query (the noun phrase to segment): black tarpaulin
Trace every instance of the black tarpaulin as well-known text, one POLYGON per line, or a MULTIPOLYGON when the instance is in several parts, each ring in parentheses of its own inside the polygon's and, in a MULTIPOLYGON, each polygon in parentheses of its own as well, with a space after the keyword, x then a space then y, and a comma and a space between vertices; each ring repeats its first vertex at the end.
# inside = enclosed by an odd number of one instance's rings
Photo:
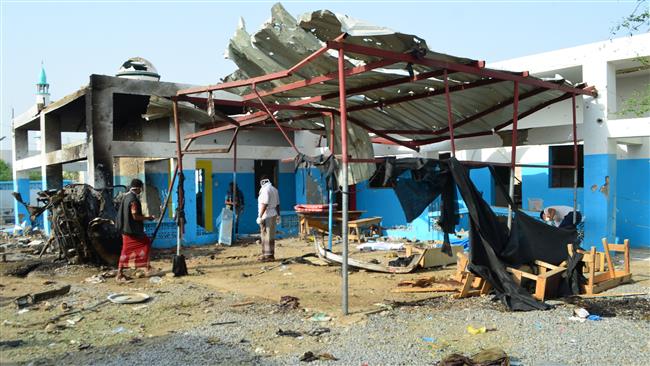
MULTIPOLYGON (((417 159, 390 160, 386 161, 386 182, 394 182, 393 187, 407 217, 415 218, 438 196, 442 197, 442 212, 443 222, 452 223, 451 231, 457 222, 458 208, 449 201, 456 201, 456 187, 460 193, 468 209, 470 222, 470 258, 469 270, 488 281, 495 290, 498 298, 511 310, 541 310, 551 308, 546 304, 536 300, 524 289, 517 284, 506 270, 506 266, 518 267, 524 264, 530 264, 535 260, 541 260, 553 264, 558 264, 567 259, 567 244, 576 242, 576 231, 554 228, 532 218, 516 209, 511 232, 497 217, 471 181, 468 168, 454 158, 442 161, 417 159)), ((575 277, 567 277, 567 288, 578 288, 569 281, 575 277)))

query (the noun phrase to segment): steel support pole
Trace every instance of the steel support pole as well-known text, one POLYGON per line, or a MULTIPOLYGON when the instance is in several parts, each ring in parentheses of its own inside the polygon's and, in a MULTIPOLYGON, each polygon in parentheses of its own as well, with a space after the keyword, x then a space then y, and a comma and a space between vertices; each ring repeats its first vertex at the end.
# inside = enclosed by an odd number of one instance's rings
POLYGON ((518 105, 519 107, 519 82, 514 80, 514 89, 513 112, 512 138, 511 155, 511 165, 510 169, 509 190, 509 195, 512 202, 508 209, 508 216, 507 225, 510 230, 512 223, 512 212, 517 207, 512 207, 515 205, 514 198, 514 187, 515 171, 516 161, 517 139, 518 105))
MULTIPOLYGON (((332 252, 333 246, 333 207, 334 187, 330 187, 329 190, 328 202, 329 206, 328 213, 328 249, 332 252)), ((330 124, 329 145, 330 153, 333 157, 335 153, 334 148, 335 144, 334 143, 335 136, 334 132, 335 124, 334 114, 330 112, 330 124)))
POLYGON ((455 157, 455 150, 454 129, 452 115, 451 105, 450 94, 448 79, 448 73, 446 68, 443 73, 444 79, 445 97, 447 109, 448 122, 448 126, 450 138, 451 148, 452 149, 451 153, 452 157, 455 157))
MULTIPOLYGON (((176 136, 177 158, 177 166, 178 174, 183 175, 182 155, 181 144, 180 127, 178 115, 178 103, 176 98, 173 98, 173 116, 176 136)), ((176 254, 180 256, 180 249, 184 231, 184 220, 180 219, 178 223, 177 236, 177 249, 176 254)), ((184 194, 183 179, 179 179, 178 192, 178 206, 184 210, 184 194)))
POLYGON ((233 240, 231 241, 234 245, 237 239, 237 229, 238 229, 236 224, 237 220, 237 211, 236 202, 238 206, 239 201, 240 197, 237 197, 238 192, 237 185, 237 140, 238 130, 235 130, 233 138, 233 186, 232 197, 233 203, 232 201, 233 213, 233 240))
POLYGON ((340 109, 339 107, 340 117, 342 164, 341 182, 342 194, 342 255, 343 259, 342 264, 342 311, 344 315, 348 315, 348 166, 347 135, 347 114, 346 101, 345 78, 344 51, 339 48, 338 55, 339 89, 340 109))
POLYGON ((576 99, 575 94, 572 94, 572 122, 573 144, 573 152, 574 170, 573 193, 574 197, 573 198, 573 225, 575 225, 577 220, 576 216, 577 208, 577 192, 578 170, 578 158, 577 135, 577 131, 576 108, 576 99))

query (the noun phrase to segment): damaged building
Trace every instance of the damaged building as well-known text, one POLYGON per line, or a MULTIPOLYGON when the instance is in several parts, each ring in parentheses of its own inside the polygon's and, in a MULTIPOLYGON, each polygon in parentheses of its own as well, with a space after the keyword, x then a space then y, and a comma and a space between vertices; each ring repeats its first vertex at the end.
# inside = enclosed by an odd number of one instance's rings
MULTIPOLYGON (((61 188, 63 164, 85 162, 84 182, 97 188, 124 185, 135 176, 146 182, 143 203, 150 214, 158 215, 173 173, 176 149, 170 99, 180 90, 192 89, 190 85, 160 81, 153 65, 139 58, 125 62, 117 76, 91 75, 87 86, 52 103, 45 100, 13 120, 15 189, 28 198, 28 170, 41 169, 44 189, 61 188), (26 150, 29 131, 40 131, 43 147, 37 154, 26 150), (60 136, 71 131, 84 136, 77 142, 63 145, 60 136)), ((648 173, 650 124, 648 115, 620 114, 617 107, 648 83, 650 70, 636 60, 639 55, 650 55, 648 34, 644 34, 491 64, 496 69, 524 69, 541 78, 570 81, 573 86, 587 80, 601 92, 596 99, 576 98, 578 154, 577 209, 583 213, 585 241, 597 245, 601 239, 629 238, 632 246, 650 246, 648 173)), ((219 219, 229 182, 236 180, 245 197, 245 207, 241 218, 240 233, 255 233, 256 195, 260 175, 271 174, 280 191, 284 233, 297 231, 294 204, 328 202, 327 186, 316 168, 295 168, 288 162, 296 152, 270 121, 238 130, 237 149, 231 149, 234 129, 201 137, 200 132, 225 123, 222 115, 235 116, 251 113, 239 103, 215 103, 217 112, 207 113, 189 102, 179 102, 180 136, 197 136, 184 158, 186 230, 184 244, 213 244, 218 237, 219 219), (237 168, 233 167, 233 154, 237 154, 237 168)), ((521 165, 514 173, 514 201, 533 216, 545 205, 573 205, 573 171, 537 165, 567 166, 573 164, 570 98, 520 116, 516 145, 521 149, 515 160, 521 165)), ((296 20, 279 6, 274 6, 272 19, 259 31, 250 35, 241 23, 228 47, 227 54, 240 68, 224 82, 267 74, 290 68, 323 44, 321 39, 334 39, 339 29, 334 29, 327 14, 296 20), (315 29, 321 33, 307 37, 315 29), (276 25, 293 24, 285 28, 276 25)), ((381 217, 385 235, 424 240, 440 240, 443 236, 436 223, 441 210, 434 204, 413 221, 407 222, 394 192, 376 183, 373 164, 352 164, 349 209, 363 211, 366 217, 381 217)), ((449 156, 452 149, 449 139, 432 139, 415 150, 411 148, 414 136, 391 131, 385 134, 370 133, 351 125, 349 133, 360 135, 354 145, 365 152, 363 158, 392 155, 433 158, 449 156)), ((497 132, 457 139, 455 148, 458 159, 506 164, 510 161, 512 137, 508 125, 497 132)), ((288 137, 302 153, 313 156, 327 152, 328 119, 306 125, 285 116, 288 137)), ((507 203, 487 169, 474 169, 471 174, 476 186, 496 212, 507 215, 507 203)), ((178 201, 175 189, 155 247, 172 246, 177 235, 172 216, 178 201)), ((218 90, 193 96, 238 102, 250 90, 234 89, 227 91, 218 90)), ((370 93, 349 96, 350 105, 371 101, 370 93)), ((507 166, 495 167, 504 183, 512 178, 507 166)), ((431 129, 426 123, 414 123, 408 113, 400 117, 403 123, 431 129)), ((417 68, 390 71, 401 76, 422 72, 417 68)), ((465 214, 457 228, 462 233, 469 229, 465 214)), ((26 213, 21 206, 16 208, 17 223, 26 213)), ((376 124, 382 126, 381 107, 377 108, 376 124)), ((512 109, 495 107, 495 113, 510 113, 512 109)), ((468 111, 456 111, 458 119, 468 111)), ((444 103, 435 106, 444 113, 444 103)), ((341 193, 332 199, 341 203, 341 193)), ((534 90, 523 97, 534 97, 534 90)), ((289 91, 283 97, 295 97, 289 91)))

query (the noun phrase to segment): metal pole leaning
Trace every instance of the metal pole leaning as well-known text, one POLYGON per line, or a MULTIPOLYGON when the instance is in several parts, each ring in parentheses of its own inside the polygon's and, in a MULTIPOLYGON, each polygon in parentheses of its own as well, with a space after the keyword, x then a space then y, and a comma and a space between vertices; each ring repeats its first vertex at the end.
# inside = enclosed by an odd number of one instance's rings
MULTIPOLYGON (((332 252, 333 244, 333 207, 334 187, 330 186, 329 189, 329 193, 328 202, 329 206, 328 215, 328 249, 332 252)), ((335 123, 334 114, 330 112, 330 124, 329 145, 330 153, 332 156, 335 154, 334 150, 334 146, 335 132, 334 134, 335 123)))
MULTIPOLYGON (((177 157, 177 169, 178 173, 182 178, 183 170, 182 157, 183 153, 181 147, 180 127, 178 115, 178 102, 176 98, 173 98, 173 114, 176 137, 177 157)), ((177 249, 176 254, 180 256, 180 249, 184 231, 184 218, 180 216, 178 221, 177 242, 177 249)), ((179 179, 178 194, 178 206, 180 210, 184 210, 184 194, 183 179, 179 179)))
POLYGON ((510 171, 509 188, 509 194, 511 201, 511 205, 509 205, 508 212, 507 226, 510 230, 512 223, 512 212, 517 207, 512 207, 515 205, 514 198, 514 187, 515 171, 516 161, 517 139, 518 105, 519 107, 519 82, 514 80, 513 120, 512 130, 511 163, 510 171))
POLYGON ((445 97, 447 109, 448 122, 448 126, 452 153, 452 156, 455 157, 455 150, 454 129, 452 115, 450 95, 448 79, 448 73, 446 68, 443 73, 444 79, 445 97))
POLYGON ((342 311, 344 315, 348 315, 348 221, 348 162, 347 139, 347 115, 346 102, 344 53, 343 49, 339 49, 338 54, 339 88, 340 109, 339 107, 340 117, 342 164, 342 180, 341 184, 342 192, 342 255, 343 259, 342 264, 342 311))
POLYGON ((577 210, 577 192, 578 170, 578 158, 577 135, 577 131, 576 108, 576 99, 575 94, 572 94, 572 116, 573 150, 574 171, 573 192, 574 197, 573 200, 573 225, 575 226, 577 220, 576 216, 577 210))

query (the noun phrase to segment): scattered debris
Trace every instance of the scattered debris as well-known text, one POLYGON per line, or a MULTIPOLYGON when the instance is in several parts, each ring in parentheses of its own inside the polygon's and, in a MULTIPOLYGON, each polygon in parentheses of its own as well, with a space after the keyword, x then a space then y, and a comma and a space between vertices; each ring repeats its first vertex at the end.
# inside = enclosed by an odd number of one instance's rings
POLYGON ((289 296, 282 296, 280 299, 279 307, 285 310, 290 309, 298 309, 299 307, 299 300, 297 297, 289 296))
POLYGON ((281 336, 293 337, 294 338, 302 337, 302 333, 295 331, 289 330, 285 330, 279 329, 276 333, 276 335, 281 336))
POLYGON ((94 275, 85 279, 84 281, 88 283, 95 284, 97 284, 105 282, 105 278, 100 274, 95 274, 97 275, 94 275))
POLYGON ((216 322, 209 324, 212 326, 223 325, 234 324, 238 323, 235 321, 226 321, 222 322, 216 322))
POLYGON ((315 328, 306 333, 307 335, 312 336, 319 336, 323 334, 331 332, 329 328, 322 327, 318 327, 316 328, 315 328))
POLYGON ((506 366, 510 365, 510 358, 502 349, 496 348, 491 348, 482 351, 470 357, 455 353, 450 355, 449 355, 435 365, 442 366, 506 366))
MULTIPOLYGON (((467 332, 472 335, 483 334, 487 332, 488 330, 487 328, 483 326, 484 327, 474 328, 473 326, 469 325, 468 327, 467 325, 467 332)), ((492 330, 491 328, 490 330, 492 330)))
POLYGON ((150 296, 144 293, 137 293, 119 293, 111 294, 106 298, 111 302, 119 304, 128 304, 139 303, 144 302, 150 299, 150 296))
POLYGON ((251 305, 255 304, 255 302, 253 301, 244 301, 246 302, 234 303, 236 304, 231 304, 230 307, 239 307, 251 305))
POLYGON ((44 262, 41 261, 31 261, 33 262, 28 262, 17 267, 6 271, 4 274, 8 276, 22 277, 26 277, 29 273, 38 267, 44 262))
POLYGON ((0 341, 0 348, 13 348, 21 346, 24 342, 23 340, 19 339, 15 340, 4 340, 0 341))
POLYGON ((78 349, 79 350, 83 350, 88 349, 92 347, 92 345, 88 343, 81 343, 83 344, 79 344, 78 349))
POLYGON ((153 284, 158 284, 162 282, 162 278, 158 276, 154 276, 149 278, 149 282, 153 284))
POLYGON ((207 338, 206 342, 211 345, 215 345, 221 343, 221 340, 217 337, 213 337, 215 336, 207 338))
POLYGON ((32 220, 49 210, 52 232, 54 238, 53 242, 58 249, 59 258, 66 258, 69 264, 91 263, 116 265, 120 253, 122 243, 121 236, 113 222, 116 215, 116 210, 123 196, 121 193, 113 200, 113 190, 118 187, 109 187, 102 189, 96 189, 89 185, 83 184, 70 184, 59 190, 50 190, 38 192, 38 201, 43 202, 45 206, 31 206, 24 202, 20 194, 14 191, 14 198, 26 207, 32 220))
POLYGON ((70 290, 71 286, 67 285, 57 289, 49 290, 33 294, 29 294, 21 296, 15 299, 15 303, 17 304, 18 308, 22 308, 27 306, 32 305, 45 300, 67 294, 70 290))
POLYGON ((338 359, 331 354, 329 353, 314 354, 312 351, 307 351, 301 356, 299 360, 303 362, 310 362, 320 360, 326 360, 337 361, 338 359))
POLYGON ((80 315, 71 319, 66 320, 66 323, 70 325, 70 326, 74 326, 75 325, 79 322, 84 318, 82 315, 80 315))
POLYGON ((327 316, 327 314, 323 313, 316 313, 308 320, 315 322, 327 322, 331 320, 331 317, 327 316))

